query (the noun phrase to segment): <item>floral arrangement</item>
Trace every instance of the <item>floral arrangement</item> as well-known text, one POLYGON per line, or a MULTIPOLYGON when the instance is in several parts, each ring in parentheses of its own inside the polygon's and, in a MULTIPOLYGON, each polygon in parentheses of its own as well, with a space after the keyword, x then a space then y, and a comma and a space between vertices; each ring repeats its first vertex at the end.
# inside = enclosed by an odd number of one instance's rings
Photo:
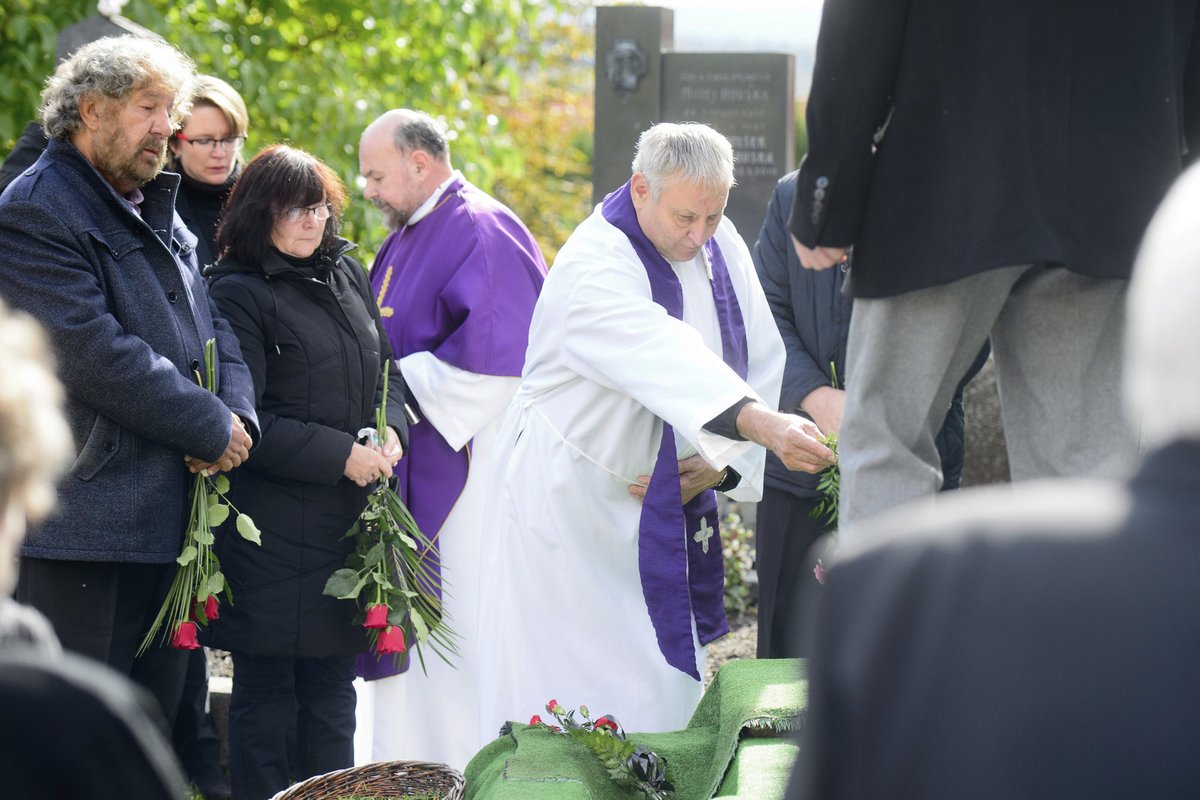
POLYGON ((640 792, 646 800, 665 800, 675 788, 667 777, 667 761, 646 747, 629 742, 619 723, 609 714, 591 720, 587 706, 580 705, 578 710, 582 721, 576 720, 574 710, 568 711, 552 698, 546 705, 546 711, 554 717, 558 724, 546 724, 539 715, 534 715, 529 722, 531 726, 568 736, 592 750, 606 767, 610 776, 614 781, 640 792))
MULTIPOLYGON (((347 558, 344 567, 335 571, 326 582, 323 593, 340 599, 355 600, 361 607, 353 622, 366 628, 373 651, 379 655, 391 655, 397 659, 412 646, 425 670, 422 647, 427 646, 447 664, 457 653, 457 635, 446 623, 442 609, 440 580, 424 559, 434 546, 421 531, 400 497, 387 481, 380 481, 369 497, 366 507, 346 535, 355 537, 355 549, 347 558)), ((379 432, 385 430, 388 374, 385 366, 382 381, 382 401, 376 412, 376 428, 359 431, 377 446, 379 432)))
MULTIPOLYGON (((200 646, 197 638, 198 628, 218 618, 221 595, 232 605, 232 592, 220 568, 220 562, 213 550, 214 539, 213 528, 221 525, 228 518, 231 511, 236 514, 236 528, 242 538, 261 546, 261 535, 251 517, 238 511, 228 500, 229 480, 222 474, 214 478, 201 471, 195 475, 191 495, 191 508, 180 555, 176 559, 179 566, 166 598, 137 652, 139 656, 150 648, 166 620, 171 622, 161 636, 174 648, 195 649, 200 646)), ((215 392, 215 338, 205 342, 205 376, 195 375, 201 386, 215 392)))

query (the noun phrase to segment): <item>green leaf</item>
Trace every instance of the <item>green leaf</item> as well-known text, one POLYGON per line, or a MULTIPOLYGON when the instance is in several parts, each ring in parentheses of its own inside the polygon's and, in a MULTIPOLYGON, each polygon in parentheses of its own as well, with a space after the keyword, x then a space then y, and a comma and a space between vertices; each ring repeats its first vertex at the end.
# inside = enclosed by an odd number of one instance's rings
POLYGON ((246 514, 239 513, 236 522, 236 527, 238 532, 242 538, 255 544, 261 546, 261 533, 250 516, 246 514))
POLYGON ((198 551, 196 547, 190 544, 185 546, 176 560, 180 566, 185 566, 190 563, 196 558, 198 551))
POLYGON ((206 545, 210 545, 214 544, 215 540, 214 536, 210 530, 206 529, 195 530, 193 537, 197 544, 206 545))
POLYGON ((230 488, 229 477, 223 474, 219 474, 213 481, 214 488, 217 493, 224 494, 228 492, 230 488))
POLYGON ((429 627, 420 613, 415 613, 410 616, 411 621, 416 637, 419 642, 423 643, 429 638, 429 627))
POLYGON ((219 526, 229 517, 230 509, 228 505, 218 503, 209 507, 208 514, 208 521, 211 526, 219 526))
POLYGON ((207 588, 209 593, 215 595, 220 593, 227 583, 222 573, 218 571, 209 576, 207 582, 207 588))
POLYGON ((335 571, 328 579, 323 590, 323 594, 340 598, 349 597, 359 580, 359 574, 354 570, 344 568, 335 571))
POLYGON ((384 542, 379 542, 370 548, 364 557, 364 565, 369 567, 374 566, 381 561, 385 552, 386 546, 384 542))

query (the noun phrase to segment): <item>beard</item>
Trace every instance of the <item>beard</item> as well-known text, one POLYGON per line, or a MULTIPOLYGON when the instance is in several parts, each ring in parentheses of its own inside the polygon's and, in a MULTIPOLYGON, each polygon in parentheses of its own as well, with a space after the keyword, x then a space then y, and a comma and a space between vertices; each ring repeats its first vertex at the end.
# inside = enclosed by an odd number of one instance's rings
POLYGON ((105 135, 97 139, 93 152, 94 166, 112 185, 122 191, 127 191, 145 184, 154 179, 165 166, 168 152, 168 141, 166 137, 147 136, 138 142, 135 148, 128 149, 122 130, 114 127, 105 135), (158 155, 151 163, 143 151, 148 148, 155 150, 158 155))
POLYGON ((381 201, 377 201, 373 204, 382 212, 385 223, 389 230, 394 231, 398 230, 404 227, 412 214, 412 211, 401 209, 381 201))

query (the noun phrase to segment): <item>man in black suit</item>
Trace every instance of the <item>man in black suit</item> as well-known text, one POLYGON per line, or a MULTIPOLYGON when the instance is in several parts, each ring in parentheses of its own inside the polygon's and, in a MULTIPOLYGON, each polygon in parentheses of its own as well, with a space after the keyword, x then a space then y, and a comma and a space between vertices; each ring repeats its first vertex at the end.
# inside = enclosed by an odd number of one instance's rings
POLYGON ((1200 233, 1194 221, 1200 204, 1200 165, 1181 178, 1150 226, 1129 291, 1124 389, 1130 411, 1143 419, 1143 440, 1152 450, 1128 484, 1078 478, 956 493, 955 497, 873 518, 835 559, 817 603, 809 671, 809 718, 790 796, 826 800, 857 798, 1145 798, 1200 797, 1200 759, 1195 748, 1200 724, 1200 348, 1200 233))
POLYGON ((894 505, 935 492, 941 479, 934 438, 952 394, 989 333, 992 342, 1013 479, 1125 471, 1134 461, 1134 438, 1121 418, 1117 393, 1123 298, 1136 246, 1157 203, 1200 143, 1200 50, 1196 0, 1144 0, 1097 4, 1088 0, 888 0, 828 0, 825 5, 808 108, 809 153, 803 165, 790 226, 804 267, 821 269, 839 262, 853 245, 851 274, 855 302, 846 368, 851 375, 840 443, 843 527, 894 505))

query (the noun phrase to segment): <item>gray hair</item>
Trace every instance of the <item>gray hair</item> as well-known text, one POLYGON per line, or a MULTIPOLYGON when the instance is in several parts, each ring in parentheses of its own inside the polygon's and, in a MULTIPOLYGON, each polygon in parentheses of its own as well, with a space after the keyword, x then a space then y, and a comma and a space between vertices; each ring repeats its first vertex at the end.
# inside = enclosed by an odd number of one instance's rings
POLYGON ((402 153, 407 154, 417 150, 425 151, 439 161, 449 162, 449 145, 442 126, 431 116, 425 113, 408 109, 398 109, 389 113, 398 119, 393 135, 393 144, 402 153))
POLYGON ((641 133, 632 165, 633 172, 642 174, 647 180, 653 199, 657 202, 666 183, 675 180, 699 184, 707 188, 728 192, 736 183, 733 170, 734 158, 732 146, 725 137, 709 126, 698 123, 660 123, 641 133))
POLYGON ((196 76, 194 64, 186 55, 167 43, 132 35, 103 38, 82 47, 60 65, 48 80, 42 94, 41 122, 49 138, 67 139, 82 126, 80 105, 85 97, 97 95, 123 101, 134 91, 153 84, 160 84, 175 96, 175 104, 171 112, 172 120, 177 128, 190 109, 192 89, 196 76))
POLYGON ((1126 405, 1134 421, 1140 426, 1146 443, 1157 447, 1179 438, 1200 439, 1200 316, 1200 229, 1196 224, 1196 210, 1200 205, 1200 164, 1185 172, 1168 194, 1152 220, 1139 253, 1130 285, 1127 306, 1124 390, 1126 405))

